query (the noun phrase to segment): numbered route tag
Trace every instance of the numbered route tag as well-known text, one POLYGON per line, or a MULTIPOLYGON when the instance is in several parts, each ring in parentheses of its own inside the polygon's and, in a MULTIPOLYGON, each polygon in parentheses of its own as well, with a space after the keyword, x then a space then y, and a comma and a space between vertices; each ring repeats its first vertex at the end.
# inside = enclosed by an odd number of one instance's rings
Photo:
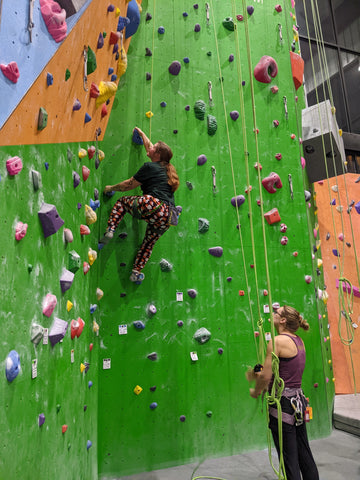
POLYGON ((127 334, 127 325, 119 325, 119 335, 123 335, 127 334))
POLYGON ((32 379, 35 379, 37 376, 37 359, 33 359, 35 360, 32 360, 32 379))
POLYGON ((103 359, 103 367, 104 371, 106 369, 111 369, 111 359, 103 359))
POLYGON ((183 301, 183 292, 176 292, 176 301, 181 302, 183 301))

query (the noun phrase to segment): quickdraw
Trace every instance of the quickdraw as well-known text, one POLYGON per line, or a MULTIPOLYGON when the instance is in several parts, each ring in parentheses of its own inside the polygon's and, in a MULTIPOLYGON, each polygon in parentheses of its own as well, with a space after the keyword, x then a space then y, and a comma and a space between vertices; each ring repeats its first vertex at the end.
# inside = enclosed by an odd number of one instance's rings
POLYGON ((84 68, 83 83, 83 87, 86 92, 88 91, 87 80, 87 69, 88 53, 88 49, 85 45, 84 48, 83 52, 84 64, 84 68))

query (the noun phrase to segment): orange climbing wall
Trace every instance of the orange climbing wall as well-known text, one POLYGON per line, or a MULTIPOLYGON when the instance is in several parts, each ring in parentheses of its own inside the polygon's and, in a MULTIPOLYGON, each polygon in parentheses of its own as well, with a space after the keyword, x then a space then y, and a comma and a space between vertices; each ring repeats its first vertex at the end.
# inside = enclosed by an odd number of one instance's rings
MULTIPOLYGON (((110 32, 117 29, 118 18, 114 12, 107 12, 109 0, 93 0, 90 5, 24 97, 0 131, 0 145, 40 144, 91 141, 95 139, 95 131, 100 127, 102 132, 98 139, 103 138, 111 109, 114 101, 113 96, 108 107, 108 115, 101 119, 101 106, 96 108, 95 99, 90 97, 90 86, 92 82, 99 85, 100 81, 110 81, 109 67, 113 68, 116 74, 117 62, 113 53, 113 45, 109 45, 110 32), (89 45, 96 55, 97 67, 95 71, 88 76, 88 92, 84 91, 83 84, 84 61, 83 54, 84 45, 89 45), (44 107, 48 114, 48 123, 46 128, 40 132, 37 127, 40 107, 44 107), (98 36, 101 31, 107 33, 102 50, 97 48, 98 36), (73 112, 72 107, 75 99, 79 99, 82 106, 80 110, 73 112), (47 86, 47 72, 52 74, 54 79, 53 85, 47 86), (65 74, 67 67, 71 74, 70 80, 65 81, 65 74), (85 113, 89 114, 93 120, 85 124, 85 113)), ((127 0, 118 0, 113 4, 120 9, 121 16, 126 16, 127 8, 127 0)), ((127 52, 131 38, 124 40, 124 46, 127 52)))
MULTIPOLYGON (((318 218, 325 282, 329 298, 327 304, 330 327, 330 336, 336 394, 343 394, 354 393, 354 387, 352 361, 353 362, 357 392, 360 392, 360 338, 358 329, 351 328, 354 332, 354 340, 351 347, 344 345, 340 337, 348 338, 344 316, 341 316, 340 335, 338 331, 339 323, 339 292, 336 286, 336 280, 340 277, 342 268, 342 276, 349 280, 353 286, 359 287, 359 279, 357 273, 355 252, 359 263, 360 253, 359 239, 360 235, 360 217, 353 207, 350 216, 347 212, 348 206, 353 199, 356 204, 359 200, 359 185, 354 182, 359 176, 351 173, 336 178, 332 178, 322 184, 315 184, 316 197, 318 209, 318 218), (333 255, 333 248, 340 252, 340 257, 333 255), (340 205, 344 207, 342 214, 335 208, 340 205), (334 192, 332 187, 338 184, 338 192, 334 192), (345 236, 343 242, 338 238, 341 233, 345 236), (336 199, 336 205, 331 205, 332 199, 336 199), (330 238, 325 240, 329 232, 330 238), (347 241, 351 246, 346 245, 347 241)), ((353 324, 358 325, 360 318, 360 298, 354 296, 353 311, 351 317, 353 324)))

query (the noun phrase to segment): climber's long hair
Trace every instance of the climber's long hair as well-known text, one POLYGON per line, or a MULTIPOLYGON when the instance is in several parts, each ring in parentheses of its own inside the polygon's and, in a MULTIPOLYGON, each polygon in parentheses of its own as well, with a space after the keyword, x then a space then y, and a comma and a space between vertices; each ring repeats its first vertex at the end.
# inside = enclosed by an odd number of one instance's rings
POLYGON ((160 140, 157 144, 156 152, 160 154, 160 164, 166 168, 168 179, 168 183, 171 187, 173 192, 177 190, 179 186, 179 178, 176 170, 174 166, 170 162, 173 155, 172 151, 169 146, 165 143, 160 140))

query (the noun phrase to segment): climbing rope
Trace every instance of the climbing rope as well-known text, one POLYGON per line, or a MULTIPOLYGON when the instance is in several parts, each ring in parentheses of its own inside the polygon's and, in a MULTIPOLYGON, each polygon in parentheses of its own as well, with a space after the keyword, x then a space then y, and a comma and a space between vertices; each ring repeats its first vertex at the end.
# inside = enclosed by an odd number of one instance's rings
MULTIPOLYGON (((156 4, 156 0, 153 0, 153 19, 152 24, 153 28, 152 33, 152 52, 151 69, 151 73, 150 94, 150 107, 149 109, 151 113, 152 111, 153 99, 153 83, 154 61, 154 57, 155 35, 155 23, 156 25, 155 18, 156 4)), ((152 118, 150 115, 149 122, 149 138, 151 142, 151 132, 152 122, 152 118)))

